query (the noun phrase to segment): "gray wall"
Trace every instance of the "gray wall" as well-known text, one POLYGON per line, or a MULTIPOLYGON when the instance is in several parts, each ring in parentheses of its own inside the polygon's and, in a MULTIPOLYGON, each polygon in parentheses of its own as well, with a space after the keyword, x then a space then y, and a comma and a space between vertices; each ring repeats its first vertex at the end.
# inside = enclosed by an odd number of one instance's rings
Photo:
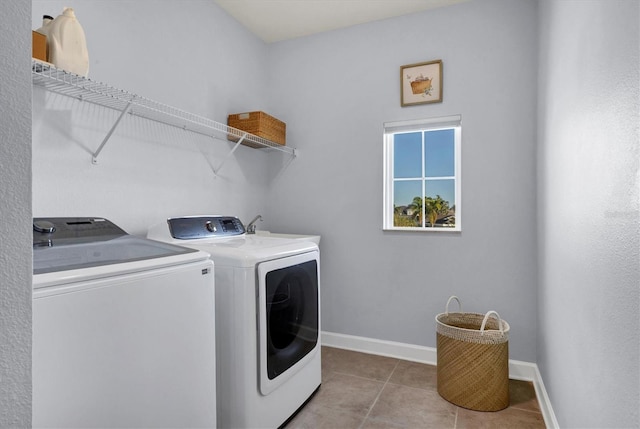
POLYGON ((639 427, 640 382, 639 287, 640 282, 639 143, 639 3, 635 1, 572 1, 544 0, 540 8, 539 145, 538 213, 540 237, 540 280, 539 293, 538 364, 561 428, 639 427))
POLYGON ((535 361, 536 325, 536 224, 535 163, 537 47, 537 3, 533 1, 484 0, 472 2, 270 45, 271 111, 287 119, 289 140, 300 149, 300 157, 280 174, 270 190, 266 216, 275 228, 322 234, 322 330, 435 347, 434 316, 443 311, 446 300, 452 293, 461 297, 466 310, 484 312, 494 308, 511 324, 511 358, 535 361), (382 232, 382 122, 453 115, 462 114, 462 187, 463 233, 382 232), (400 108, 399 66, 442 58, 444 67, 444 103, 400 108))
MULTIPOLYGON (((212 168, 218 167, 232 146, 223 134, 220 141, 126 115, 100 154, 97 165, 92 165, 91 156, 118 117, 118 113, 35 88, 34 93, 33 120, 34 177, 33 188, 33 210, 35 216, 100 216, 109 218, 130 233, 144 235, 150 223, 162 222, 166 217, 194 214, 234 214, 247 221, 264 208, 267 186, 267 162, 272 155, 242 145, 215 177, 212 168)), ((65 6, 74 7, 76 15, 85 31, 90 59, 89 78, 226 124, 227 114, 252 110, 265 110, 266 76, 262 71, 266 62, 266 45, 211 1, 159 1, 145 0, 116 2, 105 0, 33 0, 32 27, 39 28, 43 14, 59 15, 65 6)))
POLYGON ((31 423, 31 204, 31 85, 29 52, 31 40, 29 15, 31 6, 30 0, 11 0, 3 2, 0 19, 0 128, 0 427, 30 427, 31 423))

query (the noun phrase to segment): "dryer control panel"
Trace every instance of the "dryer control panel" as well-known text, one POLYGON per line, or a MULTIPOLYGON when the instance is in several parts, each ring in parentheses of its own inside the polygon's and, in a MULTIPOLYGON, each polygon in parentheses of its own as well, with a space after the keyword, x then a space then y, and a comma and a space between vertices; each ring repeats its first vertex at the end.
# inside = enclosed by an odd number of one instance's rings
POLYGON ((245 229, 242 223, 237 217, 229 216, 190 216, 188 217, 171 218, 167 220, 171 236, 175 239, 193 239, 219 237, 226 237, 245 234, 245 229))

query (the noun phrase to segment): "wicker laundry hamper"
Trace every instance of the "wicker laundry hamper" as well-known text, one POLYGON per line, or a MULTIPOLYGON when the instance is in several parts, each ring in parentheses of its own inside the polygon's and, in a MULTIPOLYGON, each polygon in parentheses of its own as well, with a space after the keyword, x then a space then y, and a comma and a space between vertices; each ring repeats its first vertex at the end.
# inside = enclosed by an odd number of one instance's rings
POLYGON ((462 312, 462 306, 458 297, 452 296, 448 301, 444 313, 436 315, 437 329, 437 391, 444 399, 458 406, 478 411, 499 411, 509 406, 508 334, 510 329, 508 323, 500 318, 497 312, 491 310, 485 314, 469 313, 462 312), (449 305, 454 298, 458 302, 460 309, 458 313, 449 313, 449 305))

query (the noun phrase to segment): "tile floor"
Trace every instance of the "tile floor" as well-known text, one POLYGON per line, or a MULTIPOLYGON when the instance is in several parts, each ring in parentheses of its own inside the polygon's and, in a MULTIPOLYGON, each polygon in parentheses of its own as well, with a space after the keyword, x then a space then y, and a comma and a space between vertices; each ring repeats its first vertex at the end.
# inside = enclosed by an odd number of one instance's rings
POLYGON ((322 386, 312 399, 287 425, 286 429, 309 428, 347 429, 352 428, 370 429, 423 428, 503 428, 508 429, 533 428, 546 428, 532 383, 523 381, 510 380, 510 405, 507 409, 496 412, 477 412, 458 407, 438 396, 436 384, 436 367, 429 365, 328 347, 322 347, 322 386))

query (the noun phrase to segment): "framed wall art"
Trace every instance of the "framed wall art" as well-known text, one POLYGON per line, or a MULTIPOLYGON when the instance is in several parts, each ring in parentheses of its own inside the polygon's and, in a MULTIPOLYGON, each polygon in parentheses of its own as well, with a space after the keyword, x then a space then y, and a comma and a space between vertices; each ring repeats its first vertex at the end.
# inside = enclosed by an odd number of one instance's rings
POLYGON ((443 98, 443 71, 442 60, 436 60, 432 61, 400 66, 401 90, 401 106, 403 107, 412 105, 442 102, 443 98))

